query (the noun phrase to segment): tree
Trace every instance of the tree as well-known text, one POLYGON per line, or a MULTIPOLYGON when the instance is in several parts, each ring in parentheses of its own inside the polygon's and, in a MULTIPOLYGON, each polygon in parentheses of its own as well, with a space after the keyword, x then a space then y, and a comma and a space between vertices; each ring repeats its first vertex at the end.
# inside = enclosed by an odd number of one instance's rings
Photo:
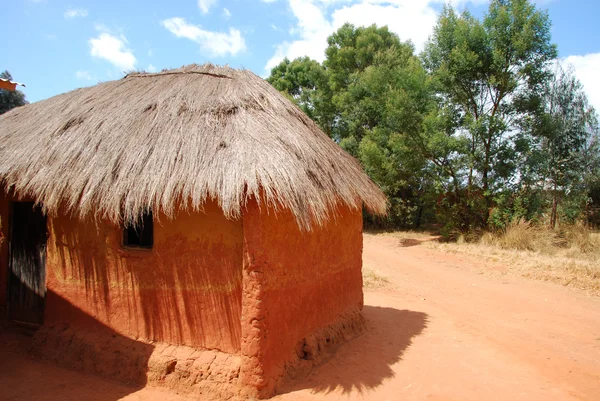
POLYGON ((324 64, 328 81, 327 92, 324 97, 329 101, 334 112, 332 123, 331 135, 350 153, 357 157, 358 145, 365 134, 382 122, 387 90, 390 88, 385 81, 377 81, 376 75, 382 78, 388 77, 390 69, 407 64, 414 57, 412 44, 400 41, 399 37, 387 28, 374 25, 367 27, 357 27, 347 22, 329 37, 324 64), (389 71, 382 74, 376 72, 380 67, 389 71), (363 83, 364 78, 369 79, 369 89, 363 83))
MULTIPOLYGON (((0 115, 12 109, 13 108, 27 104, 24 93, 20 91, 8 91, 0 88, 0 115)), ((0 78, 12 80, 12 75, 7 71, 3 71, 5 72, 0 73, 0 78)))
POLYGON ((459 15, 449 6, 445 7, 422 56, 425 67, 436 82, 441 115, 432 118, 433 123, 421 139, 429 158, 442 166, 452 178, 459 201, 468 202, 480 196, 483 201, 477 210, 472 210, 471 222, 464 222, 467 227, 480 216, 483 224, 487 222, 495 194, 515 180, 516 159, 519 151, 516 146, 516 135, 521 121, 539 112, 543 89, 550 76, 546 65, 557 56, 556 48, 550 41, 550 24, 547 13, 539 11, 528 0, 492 0, 487 13, 481 22, 466 12, 459 15), (459 189, 465 193, 458 197, 459 189))
POLYGON ((594 176, 594 170, 598 163, 598 122, 595 110, 589 103, 581 84, 570 69, 565 71, 559 64, 544 94, 544 111, 539 120, 536 132, 538 147, 535 159, 538 163, 541 185, 548 187, 552 199, 550 219, 550 225, 553 229, 557 222, 559 202, 567 194, 575 202, 571 208, 571 219, 575 218, 582 210, 581 204, 587 204, 590 182, 594 176))
MULTIPOLYGON (((435 198, 437 177, 433 173, 430 165, 420 152, 415 151, 411 138, 421 131, 425 116, 432 105, 427 77, 418 58, 413 56, 404 62, 391 62, 367 67, 349 90, 356 116, 365 115, 357 120, 367 121, 370 115, 374 126, 367 128, 363 127, 363 135, 357 147, 358 157, 371 178, 382 187, 390 202, 389 221, 392 225, 406 227, 418 227, 427 219, 435 198)), ((355 140, 355 132, 345 140, 348 148, 348 139, 355 140)), ((393 55, 385 54, 387 58, 393 55)))
POLYGON ((268 80, 272 85, 290 97, 329 135, 347 151, 361 162, 368 173, 382 188, 390 201, 390 216, 385 224, 408 226, 419 225, 423 218, 427 196, 423 196, 431 187, 428 175, 420 172, 427 167, 425 159, 417 152, 412 151, 407 140, 407 133, 420 130, 425 108, 428 104, 427 78, 420 61, 414 54, 412 44, 402 41, 385 27, 370 26, 357 28, 350 24, 346 24, 328 38, 327 56, 322 66, 306 57, 291 61, 284 60, 272 70, 268 80))
POLYGON ((301 57, 291 61, 286 58, 278 65, 272 69, 267 81, 278 90, 286 95, 293 101, 327 133, 331 133, 331 112, 326 101, 322 98, 327 91, 327 80, 323 66, 316 61, 306 57, 301 57))
POLYGON ((549 207, 548 196, 553 198, 552 222, 558 214, 573 216, 585 206, 589 222, 600 214, 594 209, 600 198, 600 156, 596 117, 581 97, 581 86, 566 75, 557 79, 549 67, 556 60, 557 50, 550 40, 550 23, 547 13, 540 11, 528 0, 492 0, 484 17, 478 20, 467 12, 458 15, 451 6, 445 6, 423 53, 417 58, 411 42, 404 42, 386 27, 356 27, 347 23, 328 38, 325 61, 321 64, 307 58, 285 60, 273 70, 268 80, 293 100, 335 141, 359 160, 372 179, 380 185, 390 201, 390 215, 385 223, 394 226, 417 226, 435 210, 437 220, 444 224, 446 233, 472 231, 491 226, 501 227, 514 218, 534 219, 549 207))
POLYGON ((374 181, 379 184, 388 198, 390 206, 388 220, 379 222, 387 225, 407 227, 419 226, 423 222, 428 202, 434 199, 430 194, 434 187, 426 160, 411 148, 409 136, 421 130, 422 121, 430 104, 430 95, 427 76, 410 42, 402 42, 397 35, 389 31, 387 27, 356 27, 350 24, 346 24, 328 38, 328 46, 324 63, 334 117, 332 127, 332 136, 344 149, 357 158, 374 181))

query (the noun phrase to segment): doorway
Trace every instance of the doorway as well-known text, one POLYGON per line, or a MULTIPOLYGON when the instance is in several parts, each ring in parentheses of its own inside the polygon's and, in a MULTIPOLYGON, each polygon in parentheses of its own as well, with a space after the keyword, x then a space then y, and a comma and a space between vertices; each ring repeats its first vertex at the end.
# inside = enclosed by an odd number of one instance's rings
POLYGON ((45 270, 46 258, 47 230, 47 219, 40 207, 36 207, 33 202, 13 202, 12 207, 11 230, 9 249, 8 316, 10 320, 37 325, 41 325, 43 320, 46 290, 46 274, 45 270))

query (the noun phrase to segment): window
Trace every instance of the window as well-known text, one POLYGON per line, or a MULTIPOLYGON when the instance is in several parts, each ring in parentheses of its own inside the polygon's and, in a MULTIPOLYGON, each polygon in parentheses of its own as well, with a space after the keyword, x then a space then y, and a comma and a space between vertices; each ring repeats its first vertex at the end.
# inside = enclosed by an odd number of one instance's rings
POLYGON ((143 248, 150 249, 153 247, 153 219, 152 212, 149 211, 144 213, 135 223, 125 227, 123 233, 123 245, 127 247, 143 248))

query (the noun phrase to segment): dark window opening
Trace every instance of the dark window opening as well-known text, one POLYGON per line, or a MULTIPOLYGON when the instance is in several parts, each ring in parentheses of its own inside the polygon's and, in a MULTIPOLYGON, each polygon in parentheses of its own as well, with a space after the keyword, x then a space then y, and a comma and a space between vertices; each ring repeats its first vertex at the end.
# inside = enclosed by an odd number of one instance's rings
POLYGON ((153 246, 153 219, 152 212, 149 211, 144 213, 137 221, 125 227, 123 234, 123 245, 127 247, 131 247, 151 249, 153 246))

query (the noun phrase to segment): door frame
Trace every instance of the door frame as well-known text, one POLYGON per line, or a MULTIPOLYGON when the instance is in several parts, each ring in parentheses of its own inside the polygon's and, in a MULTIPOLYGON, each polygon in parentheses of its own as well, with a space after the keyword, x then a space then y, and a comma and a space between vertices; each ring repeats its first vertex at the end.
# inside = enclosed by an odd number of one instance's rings
MULTIPOLYGON (((13 260, 12 255, 13 231, 14 225, 14 205, 17 203, 33 203, 34 208, 36 206, 36 202, 29 200, 9 200, 9 210, 7 246, 7 261, 6 284, 6 303, 5 318, 15 324, 37 328, 43 325, 43 317, 44 313, 42 311, 42 322, 41 324, 11 319, 11 283, 12 263, 13 260)), ((46 250, 44 262, 44 270, 46 269, 47 255, 48 227, 48 223, 46 219, 46 250)), ((45 273, 44 276, 44 286, 46 287, 47 278, 45 273)))
POLYGON ((7 252, 6 267, 7 265, 6 274, 6 280, 5 297, 6 301, 5 312, 5 319, 10 320, 11 301, 10 296, 11 281, 12 263, 12 243, 13 231, 14 209, 14 203, 17 202, 13 200, 9 200, 8 213, 8 226, 6 239, 7 241, 7 252))

